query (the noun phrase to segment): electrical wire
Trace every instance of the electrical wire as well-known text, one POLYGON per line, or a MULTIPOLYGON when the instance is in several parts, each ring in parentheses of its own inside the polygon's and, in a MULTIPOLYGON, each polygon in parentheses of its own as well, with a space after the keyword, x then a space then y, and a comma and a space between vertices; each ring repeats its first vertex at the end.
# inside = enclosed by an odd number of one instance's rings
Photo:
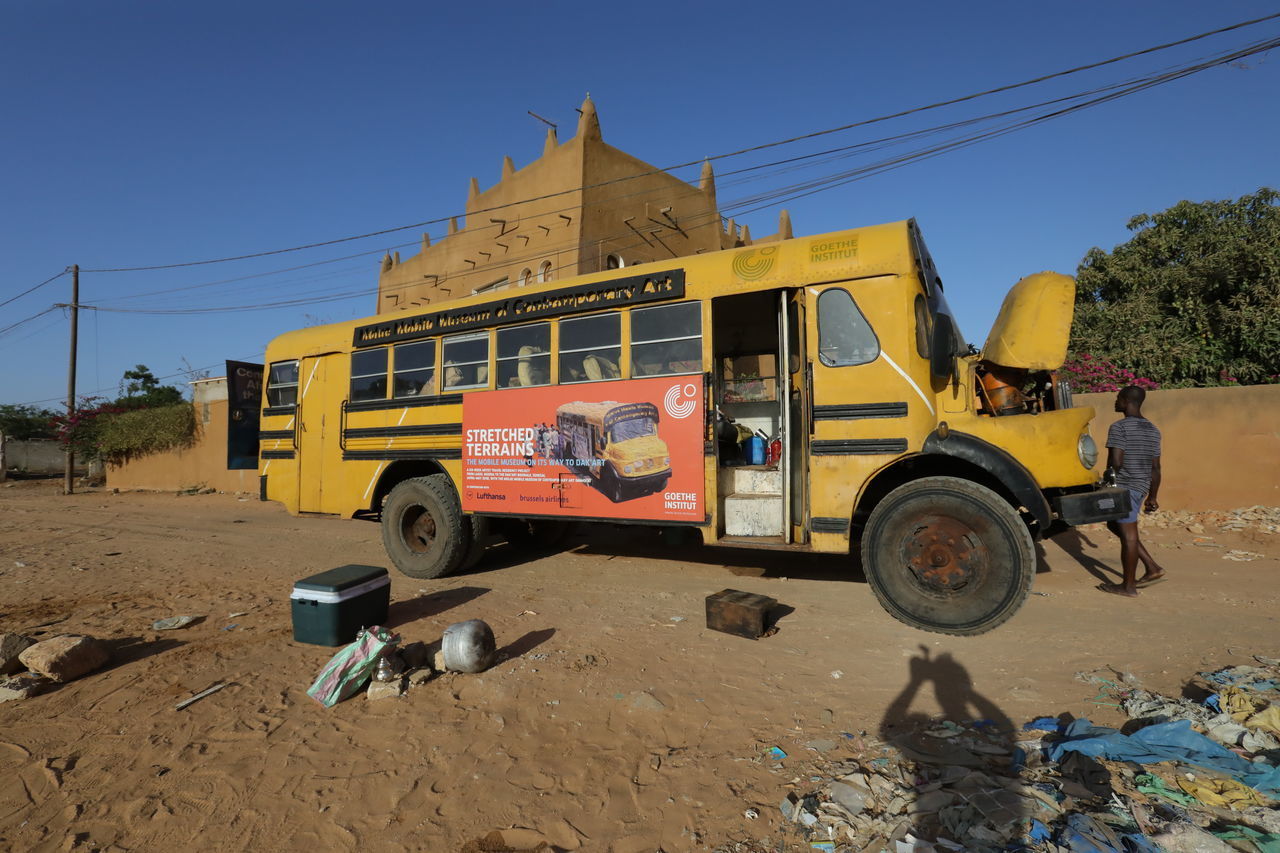
POLYGON ((38 313, 5 327, 0 328, 0 336, 55 310, 61 306, 53 305, 38 313))
MULTIPOLYGON (((826 162, 919 139, 1048 106, 1058 108, 1033 117, 948 140, 937 145, 919 149, 856 169, 823 176, 809 181, 785 186, 730 202, 723 207, 723 212, 745 214, 789 200, 801 198, 950 151, 966 147, 1168 82, 1278 46, 1280 39, 1268 39, 1187 65, 1173 67, 1164 71, 1028 105, 814 153, 735 170, 739 173, 826 156, 826 162)), ((221 313, 292 307, 302 304, 340 301, 347 298, 365 298, 368 291, 362 287, 354 291, 323 296, 235 306, 130 309, 97 305, 97 309, 128 313, 175 314, 221 313)), ((540 246, 537 252, 526 257, 505 258, 492 264, 476 266, 468 275, 491 268, 496 270, 545 256, 556 247, 540 246)), ((384 288, 384 294, 417 286, 415 282, 395 288, 384 288)), ((701 227, 686 222, 686 228, 701 227)), ((638 242, 624 248, 639 248, 638 242)), ((564 264, 554 270, 560 270, 573 264, 564 264)), ((612 235, 613 239, 627 235, 612 235)))
MULTIPOLYGON (((705 161, 717 161, 849 130, 1018 89, 1147 55, 1207 38, 1280 18, 1279 12, 1155 46, 1002 86, 889 114, 748 147, 707 157, 705 161)), ((454 217, 446 216, 401 226, 280 249, 181 263, 88 269, 83 271, 97 273, 151 271, 214 264, 270 256, 370 238, 445 222, 454 217)), ((550 193, 473 211, 472 215, 494 212, 517 205, 534 202, 696 165, 703 160, 694 160, 596 183, 550 193)))
POLYGON ((0 303, 0 307, 7 305, 55 281, 70 272, 69 267, 56 275, 0 303))

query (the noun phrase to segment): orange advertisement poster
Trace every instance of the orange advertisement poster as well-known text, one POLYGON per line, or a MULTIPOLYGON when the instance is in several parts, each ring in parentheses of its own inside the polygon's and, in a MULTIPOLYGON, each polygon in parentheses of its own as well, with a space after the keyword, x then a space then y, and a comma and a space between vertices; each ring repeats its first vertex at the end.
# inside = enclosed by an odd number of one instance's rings
POLYGON ((467 393, 463 406, 463 510, 483 513, 704 522, 704 430, 703 379, 693 375, 467 393))

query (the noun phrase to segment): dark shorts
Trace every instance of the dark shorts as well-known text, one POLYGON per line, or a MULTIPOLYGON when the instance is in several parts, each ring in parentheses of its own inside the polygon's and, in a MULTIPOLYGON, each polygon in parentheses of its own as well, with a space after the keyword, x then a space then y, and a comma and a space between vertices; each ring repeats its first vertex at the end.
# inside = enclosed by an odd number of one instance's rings
POLYGON ((1142 506, 1147 493, 1131 489, 1126 489, 1129 493, 1131 505, 1131 509, 1128 515, 1118 520, 1119 523, 1137 523, 1142 506))

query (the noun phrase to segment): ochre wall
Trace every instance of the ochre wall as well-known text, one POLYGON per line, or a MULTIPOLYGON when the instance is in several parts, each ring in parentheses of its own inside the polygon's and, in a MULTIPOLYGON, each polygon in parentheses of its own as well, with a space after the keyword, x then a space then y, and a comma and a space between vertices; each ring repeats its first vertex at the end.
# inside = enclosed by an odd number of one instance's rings
MULTIPOLYGON (((1142 412, 1162 431, 1162 483, 1158 497, 1162 510, 1224 510, 1257 505, 1280 506, 1280 385, 1258 386, 1161 390, 1149 391, 1142 412)), ((1099 473, 1105 465, 1105 444, 1108 426, 1122 416, 1114 411, 1115 393, 1076 394, 1075 405, 1092 406, 1098 411, 1090 430, 1100 449, 1099 473)))
POLYGON ((106 485, 110 488, 167 491, 179 491, 194 488, 211 488, 223 492, 241 492, 258 494, 258 470, 227 470, 227 430, 228 404, 226 400, 194 403, 197 425, 196 442, 189 448, 151 455, 130 461, 120 466, 108 465, 106 485))

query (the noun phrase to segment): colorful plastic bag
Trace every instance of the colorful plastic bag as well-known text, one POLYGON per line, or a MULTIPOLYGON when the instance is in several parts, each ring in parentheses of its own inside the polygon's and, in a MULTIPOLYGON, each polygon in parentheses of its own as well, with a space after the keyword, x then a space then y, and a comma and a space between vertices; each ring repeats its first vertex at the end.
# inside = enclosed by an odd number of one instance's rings
POLYGON ((372 626, 361 631, 355 641, 341 649, 326 665, 306 693, 327 708, 334 705, 358 691, 371 676, 380 658, 400 642, 400 636, 378 626, 372 626))

